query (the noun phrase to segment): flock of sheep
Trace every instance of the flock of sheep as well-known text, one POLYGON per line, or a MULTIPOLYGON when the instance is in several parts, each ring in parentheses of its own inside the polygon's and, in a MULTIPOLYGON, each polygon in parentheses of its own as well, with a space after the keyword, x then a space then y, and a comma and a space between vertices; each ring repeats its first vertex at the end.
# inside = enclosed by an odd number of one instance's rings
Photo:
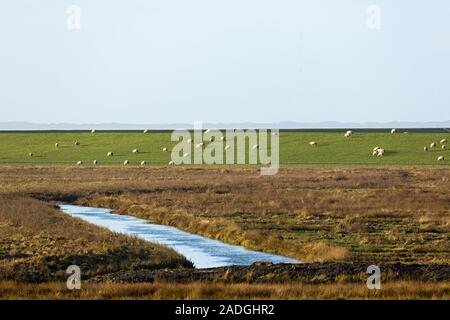
MULTIPOLYGON (((372 152, 372 156, 382 157, 385 153, 385 149, 381 147, 377 146, 373 148, 372 152)), ((447 139, 443 138, 445 139, 440 140, 441 149, 444 150, 446 149, 447 139)), ((348 138, 352 136, 353 132, 351 130, 347 130, 344 135, 344 137, 348 138)), ((445 159, 446 158, 442 155, 438 156, 437 161, 444 161, 445 159)), ((430 144, 430 148, 432 149, 437 147, 437 145, 434 141, 430 144)), ((309 142, 310 146, 317 146, 317 142, 316 141, 313 141, 309 142)), ((397 133, 397 129, 391 129, 390 133, 392 134, 392 135, 397 133)), ((424 151, 428 151, 428 147, 424 146, 424 151)))
MULTIPOLYGON (((381 157, 385 155, 385 149, 381 147, 377 146, 372 150, 372 156, 381 157)), ((441 149, 444 150, 446 149, 447 139, 443 138, 445 139, 440 140, 441 149)), ((347 130, 344 135, 344 137, 349 138, 354 134, 351 130, 347 130)), ((310 141, 308 145, 315 147, 319 144, 315 141, 310 141)), ((429 145, 431 149, 437 148, 437 143, 433 142, 429 145)), ((196 143, 195 148, 201 148, 205 143, 201 142, 197 144, 196 143)), ((445 161, 445 156, 441 155, 436 159, 439 161, 445 161)), ((136 148, 132 150, 132 154, 138 154, 140 150, 136 148)), ((114 153, 111 151, 107 152, 107 157, 113 157, 114 153)), ((144 160, 140 162, 141 167, 147 165, 147 162, 144 160)), ((389 132, 392 134, 396 134, 398 129, 393 129, 389 132)), ((125 166, 130 164, 130 160, 125 160, 123 164, 125 166)), ((258 149, 260 145, 256 144, 252 146, 252 149, 258 149)), ((75 147, 80 145, 80 141, 76 139, 75 143, 75 147)), ((166 147, 162 148, 162 152, 167 152, 170 150, 166 147)), ((97 160, 93 160, 93 165, 98 165, 99 161, 97 160)), ((81 166, 83 163, 81 160, 76 163, 77 166, 81 166)), ((226 150, 230 149, 230 145, 227 144, 224 149, 226 150)), ((148 129, 143 130, 144 134, 150 133, 148 129)), ((186 143, 190 144, 192 143, 192 139, 188 139, 186 143)), ((423 149, 425 152, 429 150, 426 145, 423 149)), ((187 157, 190 155, 186 152, 182 157, 187 157)), ((55 148, 59 148, 59 144, 55 142, 55 148)), ((215 141, 212 136, 209 140, 211 142, 215 141)), ((92 129, 91 133, 96 133, 96 129, 92 129)), ((33 153, 29 153, 30 158, 34 156, 33 153)), ((175 163, 171 161, 167 164, 172 165, 175 163)), ((204 132, 206 133, 210 132, 210 128, 204 132)), ((226 140, 222 135, 221 140, 222 141, 226 140)), ((278 133, 273 133, 274 136, 278 133)))

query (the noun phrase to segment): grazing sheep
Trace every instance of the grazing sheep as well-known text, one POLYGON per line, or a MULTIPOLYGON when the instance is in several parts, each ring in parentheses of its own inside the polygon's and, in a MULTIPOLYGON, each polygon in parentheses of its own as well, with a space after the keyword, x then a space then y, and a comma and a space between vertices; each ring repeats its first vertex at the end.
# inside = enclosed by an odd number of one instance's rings
POLYGON ((93 162, 93 165, 97 165, 98 163, 97 159, 96 161, 95 159, 93 162))
POLYGON ((144 129, 143 133, 146 134, 150 131, 148 129, 144 129))
POLYGON ((93 129, 92 128, 91 133, 96 133, 96 131, 97 130, 93 129))
POLYGON ((215 141, 214 140, 214 137, 212 137, 208 140, 211 142, 215 141))
POLYGON ((346 133, 344 135, 344 137, 349 137, 354 133, 350 130, 346 131, 346 133))
POLYGON ((139 151, 136 147, 136 149, 134 149, 133 148, 132 153, 136 154, 140 152, 139 151))
POLYGON ((183 156, 185 158, 189 156, 189 153, 184 153, 183 156))
POLYGON ((441 147, 444 151, 446 149, 446 145, 442 145, 441 147))
POLYGON ((174 161, 169 161, 168 165, 169 164, 170 165, 174 165, 174 161))
POLYGON ((428 147, 424 147, 423 149, 425 152, 428 151, 428 147))
POLYGON ((76 164, 77 166, 81 166, 82 165, 82 161, 78 161, 76 164))
POLYGON ((446 144, 447 143, 447 139, 443 138, 445 139, 440 140, 440 144, 446 144))
POLYGON ((375 149, 374 147, 372 154, 373 156, 377 156, 380 157, 384 155, 385 151, 386 150, 380 147, 376 147, 375 149))
POLYGON ((253 145, 252 148, 253 150, 258 149, 259 149, 259 145, 257 144, 253 145))
POLYGON ((74 144, 76 145, 74 146, 79 146, 80 144, 79 140, 76 140, 74 144))
POLYGON ((199 148, 203 146, 204 145, 201 141, 201 143, 198 143, 195 147, 195 148, 199 148))
POLYGON ((169 149, 165 147, 161 150, 163 150, 163 152, 167 152, 168 150, 169 149))
POLYGON ((317 146, 317 142, 313 141, 312 141, 308 143, 310 144, 308 145, 313 146, 317 146))
POLYGON ((232 147, 230 145, 226 145, 225 148, 225 150, 228 150, 232 147))
POLYGON ((211 130, 212 129, 207 129, 204 133, 206 134, 210 132, 211 130))
POLYGON ((32 153, 27 154, 31 157, 33 157, 35 155, 32 153))
POLYGON ((220 138, 221 141, 224 141, 225 139, 224 135, 223 137, 222 135, 220 138))
POLYGON ((431 149, 432 148, 435 148, 436 147, 436 143, 434 142, 430 144, 431 149))
POLYGON ((390 131, 391 134, 396 134, 397 133, 397 129, 391 129, 391 133, 390 131))
POLYGON ((110 157, 114 155, 115 154, 111 151, 107 153, 107 156, 110 157))
POLYGON ((125 160, 123 164, 125 166, 129 165, 129 160, 125 160))
POLYGON ((445 159, 445 157, 443 156, 439 156, 437 160, 440 161, 444 161, 445 159))
POLYGON ((192 139, 188 139, 187 142, 187 144, 191 144, 192 143, 192 139))
POLYGON ((377 156, 379 157, 384 156, 385 150, 386 149, 381 148, 377 150, 377 156))
POLYGON ((57 143, 55 143, 55 148, 59 148, 59 144, 57 143))
POLYGON ((147 164, 146 161, 141 161, 140 165, 143 166, 145 166, 147 164))

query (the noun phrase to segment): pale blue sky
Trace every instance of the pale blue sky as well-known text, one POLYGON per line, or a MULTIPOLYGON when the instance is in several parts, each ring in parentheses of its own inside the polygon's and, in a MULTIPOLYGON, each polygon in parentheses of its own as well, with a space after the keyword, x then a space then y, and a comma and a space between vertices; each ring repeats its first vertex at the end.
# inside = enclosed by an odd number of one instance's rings
POLYGON ((85 123, 102 122, 142 123, 209 122, 271 122, 288 120, 302 122, 313 122, 329 120, 350 122, 379 121, 429 121, 450 119, 450 1, 444 0, 269 0, 72 0, 13 0, 1 2, 0 10, 0 121, 63 122, 85 123), (366 28, 366 7, 377 3, 382 9, 381 31, 371 31, 366 28), (66 27, 66 9, 71 3, 81 7, 81 31, 68 31, 66 27))

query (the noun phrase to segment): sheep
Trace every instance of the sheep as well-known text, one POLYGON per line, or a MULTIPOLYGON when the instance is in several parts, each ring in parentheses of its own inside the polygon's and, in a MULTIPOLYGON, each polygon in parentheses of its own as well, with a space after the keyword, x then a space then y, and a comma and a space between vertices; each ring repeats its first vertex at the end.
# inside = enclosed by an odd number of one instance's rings
POLYGON ((161 150, 163 150, 163 152, 167 152, 168 150, 169 149, 165 147, 161 150))
POLYGON ((259 149, 259 145, 257 144, 253 145, 252 148, 253 150, 258 149, 259 149))
POLYGON ((174 165, 174 161, 169 161, 168 165, 169 164, 170 165, 174 165))
POLYGON ((206 134, 210 132, 211 130, 212 129, 207 129, 204 133, 206 134))
POLYGON ((447 143, 447 139, 443 138, 445 139, 440 140, 440 144, 446 144, 447 143))
POLYGON ((76 164, 77 166, 81 166, 82 165, 82 161, 78 161, 76 164))
POLYGON ((107 156, 110 157, 114 155, 115 154, 111 151, 107 153, 107 156))
POLYGON ((377 156, 380 157, 384 155, 385 151, 386 150, 380 147, 376 147, 375 149, 374 147, 372 154, 373 156, 377 156))
POLYGON ((203 146, 203 145, 202 141, 201 143, 198 143, 195 147, 195 148, 199 148, 203 146))
POLYGON ((222 135, 220 138, 221 141, 224 141, 225 139, 224 135, 223 137, 222 135))
POLYGON ((432 148, 435 148, 436 147, 436 143, 434 142, 430 144, 431 149, 432 148))
POLYGON ((189 153, 184 153, 183 156, 185 158, 189 156, 189 153))
POLYGON ((277 136, 278 134, 278 132, 272 132, 272 136, 277 136))
POLYGON ((208 140, 211 142, 215 141, 214 140, 214 137, 212 137, 208 140))
POLYGON ((133 148, 132 153, 136 154, 140 152, 139 151, 136 147, 136 149, 134 149, 133 148))
POLYGON ((143 133, 146 134, 150 131, 148 129, 144 129, 143 133))
POLYGON ((441 148, 441 149, 445 150, 446 149, 446 145, 442 145, 441 148))
POLYGON ((232 147, 230 145, 226 145, 224 149, 227 150, 228 150, 232 147))
POLYGON ((97 130, 93 129, 92 128, 91 133, 96 133, 96 131, 97 130))
POLYGON ((445 157, 441 155, 441 156, 438 157, 437 161, 444 161, 445 159, 445 157))
POLYGON ((349 137, 354 133, 350 130, 346 131, 346 133, 344 135, 344 137, 349 137))
POLYGON ((392 134, 396 134, 397 133, 397 129, 391 129, 390 133, 392 134))
POLYGON ((59 148, 59 144, 57 143, 55 143, 55 148, 59 148))
POLYGON ((313 146, 317 146, 317 142, 313 141, 312 141, 308 143, 310 144, 308 145, 313 146))
POLYGON ((74 144, 76 145, 74 146, 79 146, 80 144, 79 140, 76 140, 74 144))
POLYGON ((93 165, 97 165, 98 163, 97 159, 96 161, 95 159, 93 162, 93 165))
POLYGON ((123 164, 125 166, 129 165, 129 160, 125 160, 123 164))
POLYGON ((141 161, 140 165, 143 166, 145 166, 147 164, 145 160, 143 161, 141 161))
POLYGON ((428 151, 428 147, 425 146, 423 149, 426 153, 428 151))
POLYGON ((33 157, 34 155, 34 154, 30 152, 28 155, 30 156, 28 157, 33 157))
POLYGON ((188 139, 187 142, 187 144, 191 144, 192 143, 192 139, 188 139))
POLYGON ((381 148, 377 150, 377 156, 379 157, 384 156, 385 150, 386 149, 381 148))

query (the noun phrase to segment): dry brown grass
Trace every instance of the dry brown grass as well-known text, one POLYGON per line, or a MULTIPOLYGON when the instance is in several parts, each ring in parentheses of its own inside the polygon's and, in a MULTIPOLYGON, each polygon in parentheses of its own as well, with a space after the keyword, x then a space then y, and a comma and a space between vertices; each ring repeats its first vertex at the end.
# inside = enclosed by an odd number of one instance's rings
POLYGON ((423 169, 338 168, 332 169, 282 168, 278 175, 269 177, 260 176, 258 169, 203 168, 195 167, 169 168, 97 168, 1 167, 0 172, 0 185, 4 193, 48 194, 52 199, 72 195, 79 203, 112 208, 120 212, 131 214, 159 223, 167 224, 211 237, 257 249, 283 254, 306 261, 360 261, 374 263, 405 262, 430 263, 450 263, 450 169, 423 169))
POLYGON ((50 205, 33 199, 15 196, 0 195, 0 280, 10 279, 35 282, 67 279, 66 268, 70 265, 77 265, 81 268, 82 276, 86 278, 101 274, 123 270, 134 270, 142 268, 153 269, 157 268, 185 266, 190 265, 184 258, 169 249, 134 238, 116 234, 61 213, 50 205))
POLYGON ((438 283, 398 282, 383 284, 381 290, 368 290, 364 283, 349 284, 345 283, 313 285, 289 284, 227 284, 193 283, 180 284, 172 283, 112 284, 108 283, 96 284, 82 284, 81 290, 69 291, 63 283, 26 284, 11 282, 0 282, 0 299, 176 299, 208 299, 212 300, 219 299, 446 299, 450 299, 450 282, 438 283))

